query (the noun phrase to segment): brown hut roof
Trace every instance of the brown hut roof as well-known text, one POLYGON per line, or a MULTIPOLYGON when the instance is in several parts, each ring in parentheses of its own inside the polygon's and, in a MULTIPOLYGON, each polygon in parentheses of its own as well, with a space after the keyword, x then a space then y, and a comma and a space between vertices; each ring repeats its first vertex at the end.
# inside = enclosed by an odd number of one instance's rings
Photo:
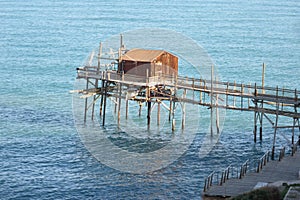
POLYGON ((148 62, 152 62, 158 57, 162 54, 166 52, 167 51, 161 50, 155 50, 137 49, 132 49, 122 56, 122 60, 129 61, 133 61, 148 62))

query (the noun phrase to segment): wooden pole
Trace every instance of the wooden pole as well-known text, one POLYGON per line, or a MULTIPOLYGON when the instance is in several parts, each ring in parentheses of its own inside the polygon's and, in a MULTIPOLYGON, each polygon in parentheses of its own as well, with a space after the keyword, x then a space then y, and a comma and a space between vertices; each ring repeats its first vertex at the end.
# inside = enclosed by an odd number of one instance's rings
MULTIPOLYGON (((257 105, 257 101, 258 100, 254 99, 255 108, 254 115, 254 142, 256 143, 257 126, 257 114, 258 110, 257 112, 258 107, 257 105)), ((257 92, 257 89, 256 84, 255 82, 255 89, 254 94, 256 99, 257 92)))
MULTIPOLYGON (((175 99, 173 100, 172 113, 172 131, 175 131, 176 122, 175 119, 175 99)), ((177 90, 177 84, 178 78, 176 74, 175 77, 175 81, 174 94, 174 98, 176 98, 177 90)))
POLYGON ((151 103, 149 100, 147 103, 147 122, 148 128, 150 128, 151 118, 151 103))
MULTIPOLYGON (((91 119, 94 120, 94 113, 95 107, 96 97, 94 94, 93 98, 92 107, 92 112, 91 119)), ((98 83, 98 82, 96 79, 95 84, 96 88, 98 83), (97 83, 97 84, 96 85, 96 83, 97 83)))
MULTIPOLYGON (((169 109, 169 123, 171 121, 172 111, 172 98, 170 95, 169 109)), ((172 95, 172 94, 171 93, 171 95, 172 95)))
POLYGON ((108 81, 105 82, 105 86, 104 101, 103 116, 102 121, 103 119, 102 126, 106 125, 105 124, 105 120, 106 110, 107 97, 107 93, 108 81))
MULTIPOLYGON (((122 85, 121 81, 120 82, 119 85, 119 91, 118 106, 118 126, 120 124, 120 120, 121 110, 121 103, 122 97, 121 99, 122 91, 122 85)), ((123 72, 120 72, 120 80, 121 80, 122 80, 123 72)))
POLYGON ((143 103, 139 102, 139 114, 138 112, 139 116, 140 118, 141 116, 141 114, 142 104, 143 103))
MULTIPOLYGON (((182 129, 184 129, 185 125, 186 110, 186 106, 185 102, 182 102, 182 129)), ((187 90, 185 88, 183 94, 183 99, 187 98, 186 97, 187 90)))
POLYGON ((157 103, 157 125, 160 125, 160 104, 162 103, 158 102, 157 103))
POLYGON ((102 80, 101 94, 100 107, 100 111, 99 112, 101 118, 102 115, 102 109, 103 105, 104 93, 103 88, 104 90, 104 80, 102 80))
MULTIPOLYGON (((271 157, 273 161, 275 158, 275 152, 276 136, 278 123, 278 119, 279 115, 278 116, 279 108, 279 103, 277 100, 276 105, 276 117, 274 129, 274 134, 273 141, 272 152, 271 157)), ((277 85, 276 92, 276 99, 278 99, 278 87, 277 85)))
POLYGON ((218 101, 218 93, 216 96, 216 108, 215 106, 216 110, 216 122, 217 134, 221 133, 220 132, 219 123, 219 116, 218 101))
POLYGON ((211 120, 210 126, 211 136, 213 136, 213 72, 214 74, 213 69, 213 64, 211 67, 211 99, 210 106, 211 104, 210 122, 211 120))
POLYGON ((265 75, 265 63, 263 63, 262 68, 262 93, 264 94, 265 93, 264 89, 265 75))
POLYGON ((244 88, 244 84, 242 84, 241 87, 241 108, 243 108, 243 98, 244 88))
POLYGON ((294 131, 296 124, 296 118, 293 118, 293 122, 292 133, 292 147, 294 147, 294 135, 295 129, 294 131))
POLYGON ((228 94, 229 86, 229 82, 227 82, 226 93, 226 107, 228 107, 228 94))
MULTIPOLYGON (((199 93, 200 91, 200 105, 202 102, 202 93, 200 89, 199 93)), ((202 82, 200 78, 199 85, 200 83, 200 87, 201 89, 202 82)))
MULTIPOLYGON (((260 141, 262 141, 262 133, 263 119, 264 113, 262 110, 260 113, 260 132, 259 130, 260 137, 260 141)), ((263 111, 263 99, 261 102, 261 108, 263 111)))
MULTIPOLYGON (((85 102, 84 117, 84 124, 86 122, 87 110, 88 98, 85 98, 85 102)), ((88 90, 89 78, 87 78, 86 81, 86 92, 88 90)))
MULTIPOLYGON (((236 97, 234 95, 233 100, 233 107, 235 107, 236 97)), ((235 92, 236 88, 236 81, 234 81, 234 87, 233 89, 235 92)))
POLYGON ((128 110, 129 105, 128 104, 128 100, 126 98, 126 113, 125 118, 128 119, 128 112, 129 108, 128 110))
POLYGON ((193 95, 193 100, 194 102, 195 90, 195 79, 193 77, 192 81, 193 95))

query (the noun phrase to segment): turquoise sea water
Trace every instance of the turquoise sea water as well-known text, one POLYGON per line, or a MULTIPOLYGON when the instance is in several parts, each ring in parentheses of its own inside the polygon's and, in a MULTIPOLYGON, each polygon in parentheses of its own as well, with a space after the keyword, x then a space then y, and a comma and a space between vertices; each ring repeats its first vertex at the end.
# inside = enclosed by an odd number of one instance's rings
MULTIPOLYGON (((36 1, 0 1, 0 146, 0 199, 7 199, 200 199, 205 176, 230 164, 238 165, 250 158, 256 159, 271 147, 272 129, 270 125, 265 123, 263 143, 254 143, 252 134, 253 126, 253 113, 228 111, 222 135, 219 142, 207 157, 200 159, 197 154, 198 142, 193 143, 188 151, 182 157, 167 168, 146 175, 135 175, 119 172, 100 163, 90 155, 81 142, 74 125, 72 113, 72 96, 68 93, 73 87, 76 75, 75 68, 81 65, 91 50, 97 46, 99 42, 121 32, 139 28, 168 28, 190 37, 202 46, 214 60, 222 80, 252 83, 261 81, 262 62, 267 63, 265 85, 273 86, 277 85, 299 90, 300 42, 300 3, 296 0, 281 1, 269 0, 247 2, 240 0, 227 1, 223 0, 205 1, 132 1, 36 1)), ((288 145, 287 141, 283 135, 289 136, 290 130, 280 130, 277 146, 288 145)))

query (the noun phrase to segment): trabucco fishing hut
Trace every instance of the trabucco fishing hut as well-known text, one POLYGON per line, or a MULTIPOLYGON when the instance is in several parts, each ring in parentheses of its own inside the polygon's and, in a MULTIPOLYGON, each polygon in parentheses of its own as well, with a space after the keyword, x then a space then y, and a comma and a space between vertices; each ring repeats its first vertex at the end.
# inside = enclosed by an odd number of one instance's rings
POLYGON ((296 143, 295 138, 295 129, 300 130, 300 126, 299 122, 300 114, 298 110, 300 106, 299 91, 284 88, 264 86, 264 74, 265 66, 263 63, 263 76, 261 85, 241 84, 214 80, 213 65, 211 69, 211 80, 181 76, 178 72, 178 57, 164 50, 150 49, 126 49, 121 35, 120 48, 115 52, 102 52, 102 42, 100 45, 97 58, 98 64, 95 66, 88 64, 77 69, 77 78, 86 80, 86 85, 85 89, 75 91, 82 94, 81 98, 85 98, 83 118, 85 122, 87 118, 87 111, 91 109, 91 118, 94 119, 95 111, 95 104, 100 101, 100 108, 99 113, 104 127, 105 121, 107 99, 111 98, 115 105, 115 111, 118 117, 118 124, 120 123, 121 99, 125 100, 126 120, 128 116, 128 101, 135 101, 139 102, 140 108, 138 112, 141 116, 141 107, 144 102, 147 106, 147 123, 150 127, 151 112, 154 104, 157 104, 157 123, 159 126, 160 120, 160 109, 161 105, 169 111, 169 120, 171 123, 171 129, 175 130, 174 109, 177 104, 181 104, 182 110, 181 128, 184 129, 185 125, 185 104, 190 104, 209 107, 211 111, 211 135, 213 131, 212 125, 215 124, 219 133, 218 109, 228 109, 242 111, 250 111, 254 113, 254 141, 257 142, 257 134, 259 131, 259 139, 262 140, 262 127, 264 118, 268 120, 274 129, 274 135, 272 147, 271 157, 274 158, 277 129, 282 128, 288 128, 292 129, 291 147, 293 148, 296 143), (290 119, 291 124, 286 126, 280 126, 278 124, 280 117, 286 117, 290 119), (269 117, 271 115, 275 116, 275 122, 269 117), (212 115, 216 115, 214 122, 212 115), (193 94, 187 97, 187 93, 193 94), (108 65, 107 61, 112 61, 108 65), (216 113, 213 113, 213 107, 216 113))

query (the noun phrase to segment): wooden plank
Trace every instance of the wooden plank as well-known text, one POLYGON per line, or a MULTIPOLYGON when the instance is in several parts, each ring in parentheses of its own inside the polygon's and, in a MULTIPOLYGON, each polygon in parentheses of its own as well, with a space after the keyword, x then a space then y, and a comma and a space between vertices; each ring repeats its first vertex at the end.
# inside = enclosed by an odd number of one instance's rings
POLYGON ((300 163, 300 153, 298 150, 294 156, 288 156, 284 157, 282 161, 269 161, 262 169, 260 173, 252 172, 247 174, 241 179, 232 178, 223 183, 222 186, 218 185, 214 185, 205 192, 204 191, 204 196, 221 196, 225 197, 234 196, 253 190, 256 185, 260 182, 267 183, 271 183, 279 181, 283 181, 296 180, 298 179, 298 174, 300 163))

